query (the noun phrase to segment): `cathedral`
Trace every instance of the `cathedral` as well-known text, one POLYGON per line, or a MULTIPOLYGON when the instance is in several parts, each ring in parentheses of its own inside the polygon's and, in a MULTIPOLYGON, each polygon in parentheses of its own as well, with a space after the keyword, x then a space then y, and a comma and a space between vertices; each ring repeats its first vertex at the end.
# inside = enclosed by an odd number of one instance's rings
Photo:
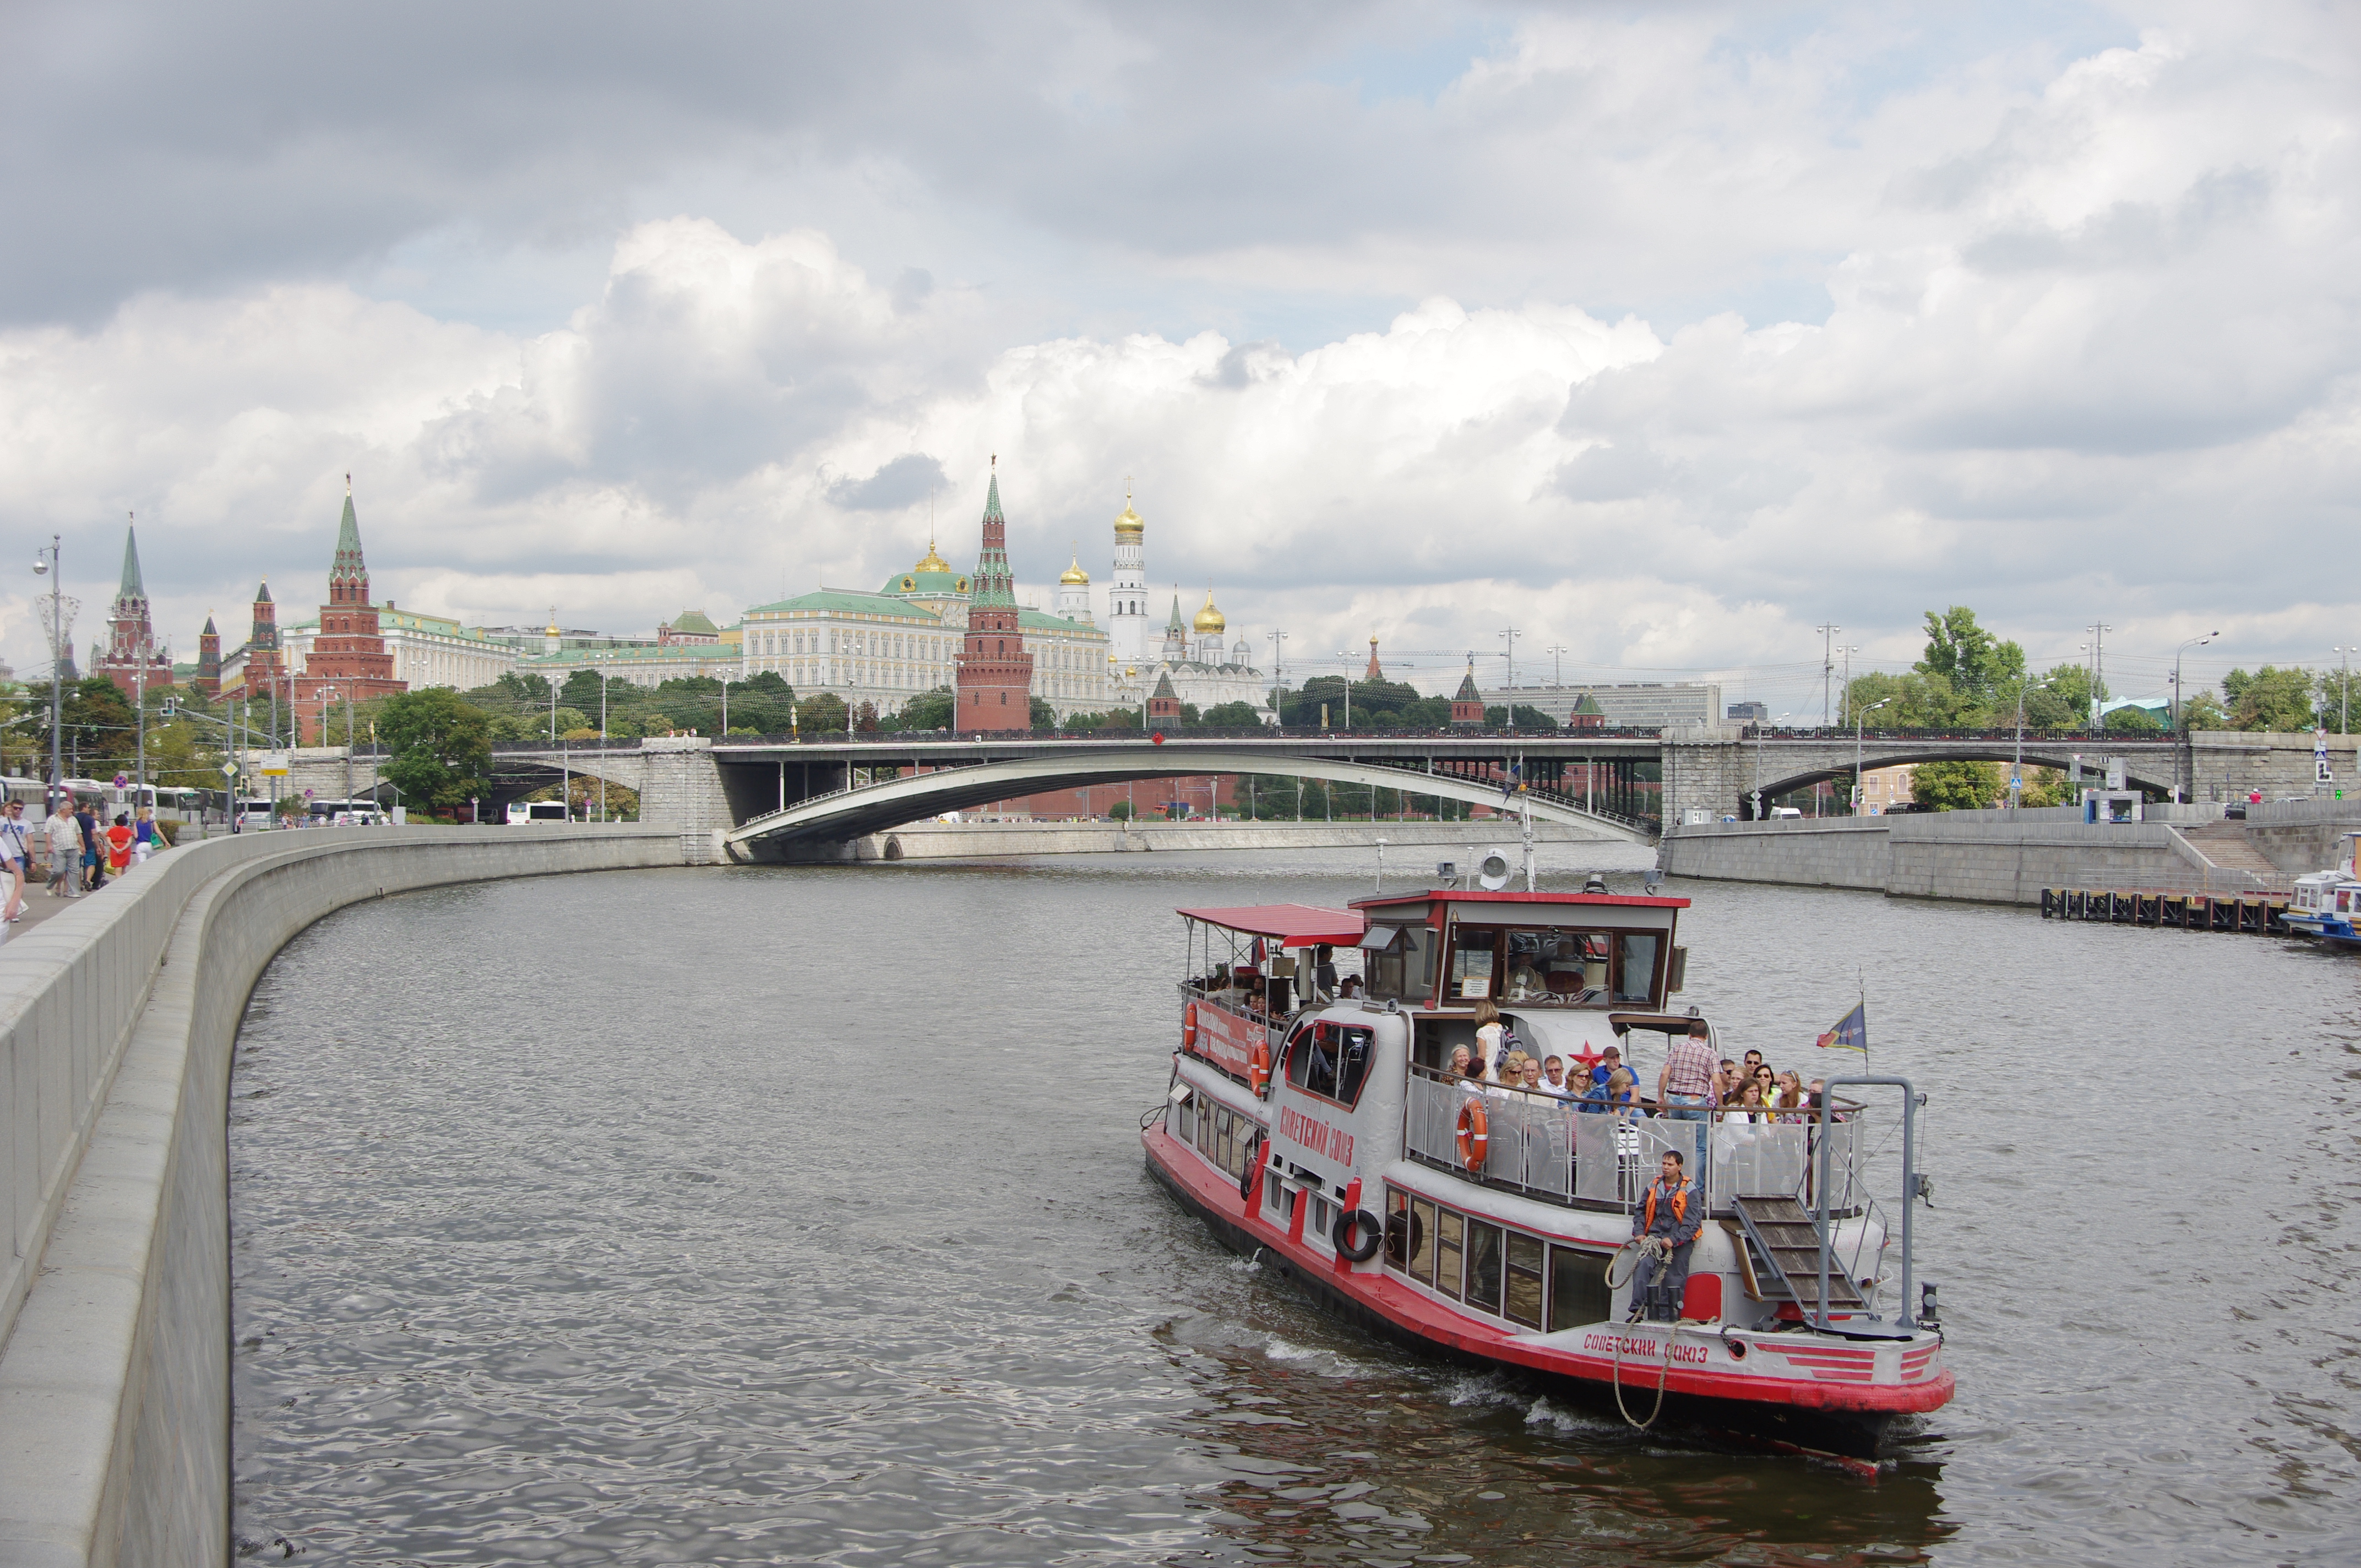
MULTIPOLYGON (((1240 700, 1257 707, 1268 723, 1268 684, 1254 664, 1252 645, 1243 637, 1225 644, 1226 620, 1209 588, 1202 607, 1185 623, 1177 591, 1159 637, 1150 641, 1144 555, 1145 524, 1127 493, 1126 508, 1114 522, 1115 555, 1109 614, 1110 650, 1123 671, 1122 683, 1133 694, 1160 692, 1168 685, 1175 701, 1203 710, 1240 700)), ((1087 580, 1076 566, 1066 575, 1069 579, 1080 577, 1086 604, 1087 580)))

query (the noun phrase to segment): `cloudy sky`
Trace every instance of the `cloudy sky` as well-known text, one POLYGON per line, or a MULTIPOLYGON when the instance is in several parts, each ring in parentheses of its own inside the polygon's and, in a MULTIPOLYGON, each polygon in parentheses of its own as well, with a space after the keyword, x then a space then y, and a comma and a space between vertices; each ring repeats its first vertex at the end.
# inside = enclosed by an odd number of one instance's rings
POLYGON ((923 552, 932 515, 948 557, 972 560, 988 459, 998 454, 1019 579, 1045 602, 1073 548, 1102 589, 1127 475, 1148 526, 1149 582, 1192 610, 1211 586, 1235 629, 1307 669, 1371 637, 1429 682, 1517 626, 1520 676, 1720 671, 1730 693, 1817 712, 1823 624, 1888 666, 1916 654, 1922 609, 1965 602, 2041 660, 2070 659, 2102 622, 2118 691, 2155 685, 2180 639, 2224 630, 2191 668, 2333 659, 2360 636, 2361 13, 2339 5, 138 5, 83 1, 0 7, 0 522, 23 565, 0 593, 0 650, 24 673, 48 659, 29 610, 34 546, 62 533, 85 645, 115 582, 126 512, 137 512, 148 585, 184 656, 209 609, 236 641, 258 577, 299 607, 320 600, 346 473, 353 474, 377 595, 477 623, 541 619, 641 632, 690 605, 718 617, 822 583, 872 587, 923 552))

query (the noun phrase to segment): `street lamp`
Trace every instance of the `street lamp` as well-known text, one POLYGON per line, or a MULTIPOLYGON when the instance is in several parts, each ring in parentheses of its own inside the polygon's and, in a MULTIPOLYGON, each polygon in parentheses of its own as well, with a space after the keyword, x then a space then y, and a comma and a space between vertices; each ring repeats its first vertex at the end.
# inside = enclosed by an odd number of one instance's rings
POLYGON ((54 815, 63 785, 61 714, 63 662, 61 535, 53 535, 52 545, 38 553, 33 569, 37 576, 47 576, 55 568, 58 580, 49 597, 52 615, 51 643, 53 658, 51 675, 51 765, 49 789, 46 795, 49 814, 54 815))
POLYGON ((1283 718, 1279 712, 1279 696, 1283 684, 1282 667, 1283 663, 1283 645, 1290 636, 1283 631, 1275 630, 1267 635, 1274 645, 1271 696, 1270 704, 1275 722, 1283 724, 1283 718))
POLYGON ((1350 692, 1352 678, 1349 673, 1351 653, 1341 650, 1336 652, 1337 659, 1346 662, 1345 667, 1347 672, 1343 677, 1345 689, 1344 727, 1345 730, 1350 731, 1350 692))
POLYGON ((1565 645, 1553 645, 1543 651, 1553 656, 1554 665, 1553 690, 1562 686, 1562 662, 1564 653, 1569 651, 1565 645))
POLYGON ((1890 705, 1894 699, 1890 697, 1856 711, 1856 777, 1852 803, 1853 813, 1858 816, 1862 797, 1861 775, 1862 772, 1862 738, 1866 714, 1890 705))
POLYGON ((2017 698, 2015 753, 2009 789, 2011 811, 2017 809, 2021 803, 2022 748, 2026 696, 2032 689, 2047 689, 2050 682, 2046 679, 2031 683, 2020 682, 2017 698))
POLYGON ((2356 649, 2350 646, 2341 646, 2331 649, 2341 655, 2340 696, 2340 734, 2349 734, 2349 656, 2356 649))
MULTIPOLYGON (((2187 750, 2186 732, 2181 706, 2181 658, 2188 649, 2207 644, 2221 634, 2218 630, 2183 642, 2176 652, 2172 693, 2172 726, 2181 738, 2181 744, 2176 748, 2176 772, 2175 804, 2180 804, 2181 789, 2180 782, 2182 752, 2187 750)), ((2193 794, 2193 759, 2190 771, 2190 793, 2193 794)), ((2351 650, 2339 650, 2348 654, 2351 650)))
POLYGON ((1496 633, 1505 640, 1507 663, 1506 669, 1507 683, 1504 732, 1514 733, 1514 641, 1521 633, 1521 630, 1510 626, 1496 633))

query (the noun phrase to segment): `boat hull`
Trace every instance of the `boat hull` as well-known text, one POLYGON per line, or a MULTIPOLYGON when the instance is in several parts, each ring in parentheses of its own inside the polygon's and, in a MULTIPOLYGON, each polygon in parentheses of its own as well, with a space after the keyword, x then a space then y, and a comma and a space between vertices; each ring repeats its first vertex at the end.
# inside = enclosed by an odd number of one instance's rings
MULTIPOLYGON (((1333 1256, 1294 1241, 1240 1201, 1235 1186, 1199 1163, 1158 1124, 1142 1135, 1147 1169, 1175 1199, 1229 1248, 1250 1256, 1259 1253, 1282 1279, 1323 1310, 1379 1338, 1458 1365, 1515 1373, 1550 1392, 1606 1413, 1618 1409, 1612 1363, 1595 1376, 1527 1354, 1501 1354, 1508 1346, 1419 1321, 1412 1303, 1389 1310, 1383 1271, 1343 1269, 1333 1256)), ((1665 1376, 1661 1361, 1646 1353, 1654 1331, 1633 1331, 1646 1334, 1620 1369, 1626 1419, 1644 1419, 1656 1404, 1660 1377, 1664 1379, 1663 1415, 1654 1425, 1671 1424, 1872 1465, 1893 1422, 1909 1413, 1939 1408, 1951 1395, 1949 1372, 1906 1387, 1838 1387, 1816 1382, 1765 1384, 1763 1378, 1719 1380, 1728 1391, 1686 1369, 1665 1376)))

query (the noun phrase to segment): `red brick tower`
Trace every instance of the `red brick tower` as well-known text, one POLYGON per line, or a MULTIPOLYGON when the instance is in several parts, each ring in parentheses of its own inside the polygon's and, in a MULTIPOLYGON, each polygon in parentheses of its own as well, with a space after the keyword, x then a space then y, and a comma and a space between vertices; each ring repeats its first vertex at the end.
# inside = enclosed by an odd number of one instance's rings
POLYGON ((971 583, 972 590, 965 638, 956 674, 954 733, 1029 731, 1032 657, 1026 652, 1005 548, 1005 524, 997 488, 995 455, 983 519, 982 549, 971 583))
POLYGON ((384 649, 377 609, 370 601, 368 577, 360 543, 348 475, 346 494, 329 581, 330 599, 320 610, 320 627, 297 690, 297 712, 306 722, 315 743, 322 740, 323 710, 346 701, 358 702, 406 691, 406 683, 395 678, 393 656, 384 649))
POLYGON ((146 689, 170 688, 174 682, 170 656, 157 648, 136 544, 136 529, 128 528, 120 586, 108 620, 108 639, 104 651, 94 661, 94 673, 110 678, 127 696, 135 694, 144 685, 146 689))
POLYGON ((1471 656, 1467 671, 1451 703, 1450 725, 1455 729, 1481 729, 1485 720, 1484 706, 1475 682, 1471 656))
POLYGON ((275 604, 264 579, 252 604, 252 619, 242 677, 243 695, 252 700, 267 702, 273 689, 280 689, 282 700, 291 699, 291 691, 284 690, 285 664, 275 618, 275 604))
POLYGON ((1180 719, 1182 705, 1170 678, 1170 673, 1160 674, 1158 684, 1146 704, 1146 716, 1151 723, 1159 722, 1178 723, 1180 719))
POLYGON ((199 653, 197 673, 192 684, 193 689, 208 699, 217 696, 220 689, 221 640, 211 612, 199 639, 199 653))

